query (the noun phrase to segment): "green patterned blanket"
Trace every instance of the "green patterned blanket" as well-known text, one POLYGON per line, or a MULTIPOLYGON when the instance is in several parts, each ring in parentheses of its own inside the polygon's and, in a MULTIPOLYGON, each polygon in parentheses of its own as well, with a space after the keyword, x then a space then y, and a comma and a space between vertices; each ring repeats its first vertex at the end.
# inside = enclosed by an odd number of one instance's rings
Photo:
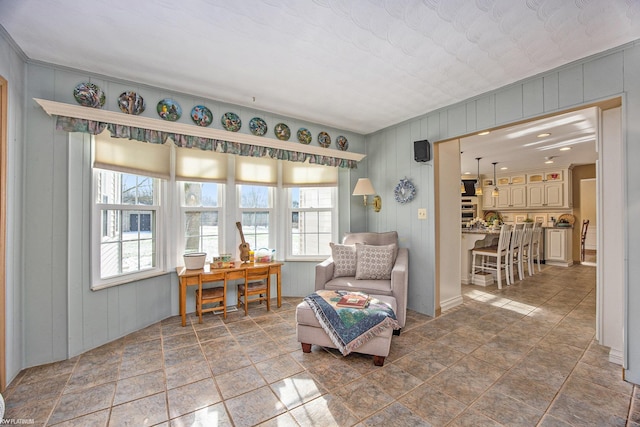
POLYGON ((339 350, 345 356, 354 351, 360 346, 379 334, 389 327, 396 329, 400 328, 396 316, 389 304, 372 297, 369 301, 367 308, 349 308, 335 306, 344 294, 351 294, 366 295, 361 293, 342 291, 319 290, 303 298, 313 310, 320 324, 339 350))

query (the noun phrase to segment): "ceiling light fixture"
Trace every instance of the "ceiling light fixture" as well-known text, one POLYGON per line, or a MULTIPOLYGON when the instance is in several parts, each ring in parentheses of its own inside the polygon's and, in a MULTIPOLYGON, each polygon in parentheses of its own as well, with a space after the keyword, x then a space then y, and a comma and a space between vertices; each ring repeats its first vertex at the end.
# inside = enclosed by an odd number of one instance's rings
POLYGON ((494 180, 493 178, 494 184, 494 188, 492 191, 492 197, 496 198, 499 197, 499 190, 497 186, 496 175, 496 166, 497 162, 492 162, 493 166, 494 174, 494 180))
POLYGON ((555 157, 553 156, 547 156, 549 157, 545 157, 545 164, 550 164, 554 163, 553 158, 555 157))
POLYGON ((506 167, 502 167, 499 169, 504 170, 508 170, 508 167, 504 166, 506 167))
POLYGON ((558 150, 562 151, 566 151, 571 150, 571 147, 563 147, 558 150))
POLYGON ((541 133, 537 135, 538 138, 542 138, 547 137, 551 135, 551 133, 541 133))
POLYGON ((477 159, 476 157, 477 163, 477 177, 476 181, 474 185, 475 189, 475 192, 476 196, 482 196, 483 194, 482 187, 480 183, 479 170, 479 163, 481 159, 479 156, 477 159))

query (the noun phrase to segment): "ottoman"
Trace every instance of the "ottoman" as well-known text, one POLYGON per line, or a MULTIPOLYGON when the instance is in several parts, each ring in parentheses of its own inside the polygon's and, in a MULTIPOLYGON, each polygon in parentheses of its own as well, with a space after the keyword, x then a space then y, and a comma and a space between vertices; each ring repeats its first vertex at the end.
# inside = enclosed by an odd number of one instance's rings
MULTIPOLYGON (((336 348, 335 346, 318 321, 311 307, 303 300, 296 308, 296 324, 297 339, 301 344, 303 353, 310 353, 312 344, 325 347, 336 348)), ((389 353, 393 329, 391 327, 385 329, 382 333, 371 339, 357 348, 355 352, 364 354, 373 355, 373 361, 375 366, 383 366, 385 358, 389 353)), ((391 296, 377 295, 371 295, 371 296, 389 304, 395 312, 397 307, 395 298, 391 296)))

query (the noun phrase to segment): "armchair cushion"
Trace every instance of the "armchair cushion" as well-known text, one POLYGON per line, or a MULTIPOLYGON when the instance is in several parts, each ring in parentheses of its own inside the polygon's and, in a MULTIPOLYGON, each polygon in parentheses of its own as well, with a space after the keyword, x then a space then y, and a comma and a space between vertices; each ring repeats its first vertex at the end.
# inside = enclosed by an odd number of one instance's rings
POLYGON ((331 242, 330 244, 334 265, 333 278, 349 276, 354 277, 356 274, 356 249, 355 245, 342 245, 331 242))
POLYGON ((356 243, 356 267, 355 278, 358 280, 389 280, 391 277, 391 273, 397 248, 395 244, 379 246, 368 245, 360 243, 356 243))

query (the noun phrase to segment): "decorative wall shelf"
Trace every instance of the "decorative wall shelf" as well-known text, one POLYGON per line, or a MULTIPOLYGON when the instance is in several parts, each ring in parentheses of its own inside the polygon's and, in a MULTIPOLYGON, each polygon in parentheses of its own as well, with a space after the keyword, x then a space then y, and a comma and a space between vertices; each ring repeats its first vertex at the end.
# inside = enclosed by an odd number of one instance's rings
POLYGON ((47 100, 34 98, 35 102, 39 104, 48 115, 62 116, 148 129, 164 132, 175 133, 265 147, 292 151, 356 161, 360 161, 367 155, 359 153, 350 152, 317 146, 308 145, 223 130, 208 128, 133 115, 47 100))

